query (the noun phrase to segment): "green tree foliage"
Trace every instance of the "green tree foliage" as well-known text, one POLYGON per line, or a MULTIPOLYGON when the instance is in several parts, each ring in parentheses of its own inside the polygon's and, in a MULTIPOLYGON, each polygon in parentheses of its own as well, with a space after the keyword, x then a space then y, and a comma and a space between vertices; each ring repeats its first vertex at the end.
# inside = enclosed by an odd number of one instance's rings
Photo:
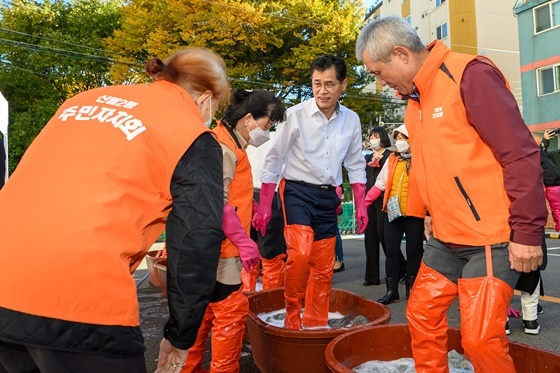
POLYGON ((371 78, 364 74, 354 55, 355 42, 364 17, 363 0, 68 0, 13 0, 0 5, 0 89, 10 103, 10 171, 14 169, 27 147, 64 100, 81 91, 109 84, 148 82, 148 77, 142 72, 145 61, 152 56, 166 57, 174 50, 187 46, 204 46, 212 49, 224 57, 234 87, 263 88, 276 92, 288 107, 311 96, 309 66, 315 57, 329 53, 344 57, 349 67, 348 88, 342 99, 343 103, 360 114, 365 134, 375 120, 384 114, 384 105, 391 101, 374 94, 364 94, 363 89, 371 78))
POLYGON ((315 57, 329 53, 344 57, 349 67, 349 88, 343 99, 344 104, 358 112, 365 125, 369 125, 371 114, 381 111, 382 100, 373 94, 364 94, 360 91, 370 81, 363 74, 354 54, 355 42, 365 14, 361 0, 130 0, 127 6, 122 8, 122 26, 104 43, 109 51, 125 53, 128 63, 138 65, 134 69, 129 65, 114 65, 111 72, 114 79, 119 82, 139 82, 148 79, 141 72, 143 63, 147 58, 155 56, 163 58, 175 50, 187 46, 202 46, 212 48, 224 58, 234 87, 271 89, 276 92, 288 106, 308 98, 312 95, 310 84, 309 67, 315 57))
POLYGON ((108 37, 119 24, 119 9, 120 1, 110 0, 79 0, 74 1, 48 0, 37 2, 26 0, 14 0, 0 6, 0 89, 10 104, 9 148, 10 168, 12 172, 28 146, 65 99, 79 92, 109 83, 109 68, 118 56, 104 52, 101 39, 108 37))

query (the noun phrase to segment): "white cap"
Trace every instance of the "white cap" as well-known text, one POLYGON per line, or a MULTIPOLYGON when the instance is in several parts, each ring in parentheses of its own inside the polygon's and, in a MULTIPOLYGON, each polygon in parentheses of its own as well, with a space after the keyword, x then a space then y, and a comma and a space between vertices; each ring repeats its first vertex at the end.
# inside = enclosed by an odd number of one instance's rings
POLYGON ((392 137, 395 138, 396 136, 396 132, 398 132, 404 135, 408 138, 408 132, 406 128, 405 124, 402 124, 402 125, 398 127, 392 131, 392 137))

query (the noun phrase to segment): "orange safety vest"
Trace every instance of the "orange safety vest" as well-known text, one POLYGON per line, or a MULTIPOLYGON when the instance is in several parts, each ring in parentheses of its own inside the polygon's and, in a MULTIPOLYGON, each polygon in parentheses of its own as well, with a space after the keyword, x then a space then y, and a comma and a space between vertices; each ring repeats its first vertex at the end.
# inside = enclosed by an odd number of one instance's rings
POLYGON ((192 98, 183 88, 164 80, 148 85, 110 86, 83 92, 64 102, 26 152, 14 173, 0 193, 0 252, 6 264, 0 274, 0 307, 34 315, 69 321, 103 325, 139 326, 139 310, 135 281, 131 275, 156 239, 162 234, 171 205, 170 181, 178 162, 197 137, 208 131, 192 98))
POLYGON ((503 169, 494 156, 491 150, 482 140, 473 127, 469 125, 460 92, 460 85, 465 66, 474 59, 482 57, 451 52, 441 41, 435 41, 428 46, 430 53, 425 63, 415 77, 414 82, 420 93, 420 102, 409 100, 405 116, 405 123, 410 135, 410 143, 415 165, 415 176, 420 194, 433 220, 433 228, 434 236, 443 242, 479 246, 509 241, 510 229, 508 222, 510 201, 504 187, 503 169))
MULTIPOLYGON (((250 234, 252 210, 253 190, 253 184, 250 164, 245 150, 240 148, 233 137, 235 135, 228 131, 224 124, 220 124, 213 129, 218 142, 222 143, 235 153, 237 161, 234 177, 228 188, 228 201, 237 213, 240 219, 242 225, 248 236, 250 234)), ((228 258, 240 256, 237 248, 227 237, 222 244, 221 253, 221 258, 228 258)))
POLYGON ((383 201, 383 210, 386 211, 387 202, 389 198, 395 196, 399 191, 399 203, 403 216, 409 216, 423 218, 426 216, 426 209, 419 194, 415 178, 410 176, 413 175, 413 161, 411 161, 408 173, 403 169, 399 170, 402 172, 397 172, 397 165, 400 164, 407 163, 405 161, 399 162, 399 156, 394 153, 389 156, 387 161, 389 162, 388 169, 388 178, 383 201), (398 188, 401 177, 402 175, 402 180, 400 188, 398 188))

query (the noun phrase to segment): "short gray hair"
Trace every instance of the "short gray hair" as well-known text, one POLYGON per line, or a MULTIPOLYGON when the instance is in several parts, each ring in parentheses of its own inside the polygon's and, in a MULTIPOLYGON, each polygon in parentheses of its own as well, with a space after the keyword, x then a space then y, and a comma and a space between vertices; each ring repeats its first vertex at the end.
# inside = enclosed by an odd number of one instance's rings
POLYGON ((415 53, 420 53, 425 47, 417 33, 402 17, 396 16, 388 16, 370 22, 364 26, 358 37, 356 44, 356 56, 359 61, 363 61, 363 57, 364 51, 367 51, 372 60, 387 63, 391 61, 391 55, 392 51, 395 46, 403 46, 415 53))

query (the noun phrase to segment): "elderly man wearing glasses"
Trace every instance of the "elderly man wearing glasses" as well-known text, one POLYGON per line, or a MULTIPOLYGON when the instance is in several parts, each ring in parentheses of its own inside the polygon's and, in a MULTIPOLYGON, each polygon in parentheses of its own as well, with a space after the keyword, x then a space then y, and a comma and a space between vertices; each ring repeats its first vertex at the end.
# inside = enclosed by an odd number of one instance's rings
POLYGON ((362 131, 358 115, 338 102, 340 96, 347 86, 345 61, 341 58, 331 55, 325 55, 314 60, 310 68, 313 97, 288 109, 286 122, 279 124, 276 136, 266 157, 261 176, 260 207, 253 219, 253 225, 264 236, 272 215, 271 210, 272 200, 277 183, 280 179, 280 192, 285 218, 284 232, 288 254, 285 272, 285 299, 286 309, 285 328, 300 329, 304 327, 326 327, 328 320, 328 307, 334 263, 335 243, 337 227, 337 209, 341 202, 338 186, 342 184, 342 163, 347 170, 355 201, 358 233, 362 233, 367 225, 367 211, 365 207, 365 160, 362 154, 362 131), (305 307, 302 318, 300 313, 305 302, 305 307))

